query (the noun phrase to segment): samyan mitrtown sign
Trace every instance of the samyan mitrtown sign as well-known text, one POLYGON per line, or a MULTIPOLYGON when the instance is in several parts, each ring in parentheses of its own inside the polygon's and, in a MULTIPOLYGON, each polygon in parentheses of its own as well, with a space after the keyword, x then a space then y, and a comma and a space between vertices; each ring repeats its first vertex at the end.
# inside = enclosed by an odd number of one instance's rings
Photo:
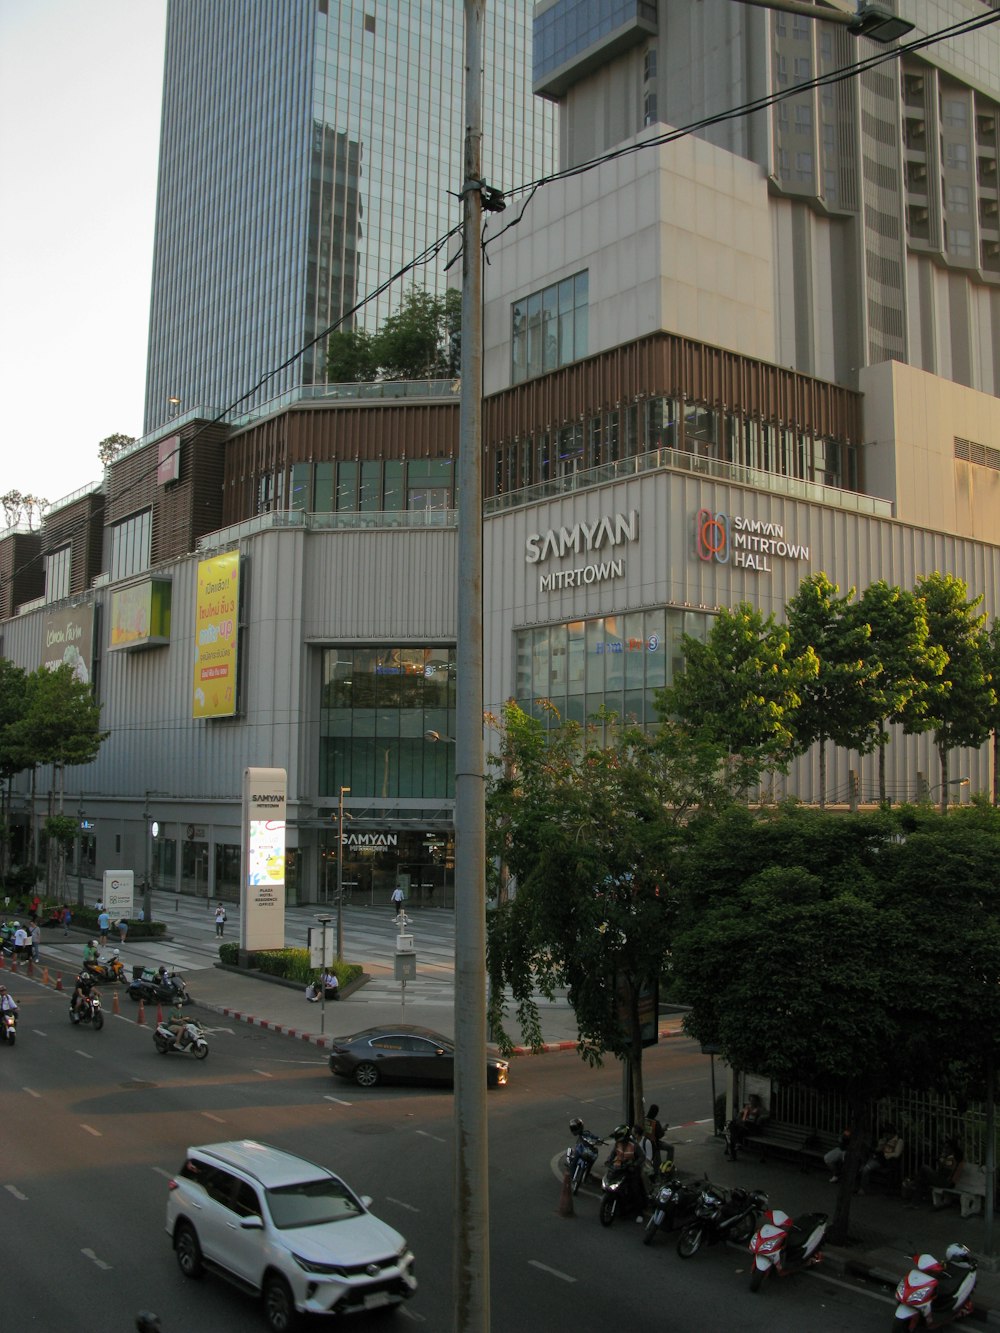
MULTIPOLYGON (((525 560, 530 566, 549 559, 609 550, 639 539, 638 509, 627 512, 601 516, 592 522, 578 521, 570 527, 564 526, 529 535, 525 543, 525 560)), ((623 575, 625 562, 622 554, 608 559, 592 561, 574 568, 540 575, 539 592, 545 592, 583 586, 623 575)))

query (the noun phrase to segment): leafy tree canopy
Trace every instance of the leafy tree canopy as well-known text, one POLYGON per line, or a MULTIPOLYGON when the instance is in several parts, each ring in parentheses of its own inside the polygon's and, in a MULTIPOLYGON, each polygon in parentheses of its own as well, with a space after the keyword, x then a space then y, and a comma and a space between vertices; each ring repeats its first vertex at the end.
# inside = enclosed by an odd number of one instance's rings
POLYGON ((103 466, 107 467, 122 451, 136 442, 133 436, 121 433, 113 433, 98 443, 98 457, 103 466))
POLYGON ((340 383, 374 380, 378 378, 397 380, 449 378, 459 373, 461 348, 461 292, 451 288, 442 297, 414 286, 404 297, 399 307, 374 334, 362 329, 338 330, 329 336, 327 372, 329 382, 340 383))

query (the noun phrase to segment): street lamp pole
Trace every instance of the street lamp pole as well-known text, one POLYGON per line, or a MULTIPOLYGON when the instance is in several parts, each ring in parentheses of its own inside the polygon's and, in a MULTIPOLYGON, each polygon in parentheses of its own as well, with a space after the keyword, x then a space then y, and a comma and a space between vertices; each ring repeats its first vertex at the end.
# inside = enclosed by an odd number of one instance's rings
POLYGON ((331 919, 329 915, 318 915, 317 920, 321 923, 322 939, 321 947, 322 955, 322 965, 320 981, 321 1003, 321 1035, 325 1034, 325 993, 326 987, 324 981, 325 972, 327 965, 327 928, 331 919))
POLYGON ((337 955, 338 961, 343 961, 343 832, 344 810, 344 794, 350 792, 351 788, 346 786, 341 786, 339 791, 338 814, 337 878, 337 955))

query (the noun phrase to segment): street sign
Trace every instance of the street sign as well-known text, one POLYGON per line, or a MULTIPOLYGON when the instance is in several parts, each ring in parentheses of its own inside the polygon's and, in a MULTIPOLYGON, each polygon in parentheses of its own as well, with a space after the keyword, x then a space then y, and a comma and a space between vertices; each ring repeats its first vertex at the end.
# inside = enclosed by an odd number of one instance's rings
POLYGON ((395 964, 394 979, 403 983, 415 980, 417 976, 416 952, 397 952, 394 959, 395 964))
POLYGON ((79 823, 79 826, 82 831, 90 831, 94 829, 96 825, 94 821, 86 818, 82 818, 79 823))
POLYGON ((335 931, 330 928, 321 926, 310 926, 308 930, 308 945, 310 956, 310 967, 315 968, 324 968, 332 966, 334 953, 335 931))

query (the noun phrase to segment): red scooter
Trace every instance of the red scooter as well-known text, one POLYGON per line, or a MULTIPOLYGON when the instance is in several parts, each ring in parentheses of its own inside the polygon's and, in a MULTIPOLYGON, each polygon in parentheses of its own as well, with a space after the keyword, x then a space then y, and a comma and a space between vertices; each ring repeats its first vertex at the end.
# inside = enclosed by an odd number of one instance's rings
POLYGON ((828 1227, 828 1215, 821 1213, 805 1214, 794 1220, 780 1210, 772 1210, 766 1214, 763 1222, 750 1241, 748 1247, 754 1258, 749 1290, 757 1293, 771 1271, 782 1277, 822 1261, 821 1245, 828 1227))
POLYGON ((946 1251, 946 1262, 942 1263, 928 1253, 912 1256, 913 1267, 896 1288, 897 1307, 894 1318, 894 1330, 915 1330, 921 1327, 930 1329, 939 1328, 973 1314, 974 1309, 972 1295, 976 1285, 976 1261, 964 1244, 951 1244, 946 1251))

